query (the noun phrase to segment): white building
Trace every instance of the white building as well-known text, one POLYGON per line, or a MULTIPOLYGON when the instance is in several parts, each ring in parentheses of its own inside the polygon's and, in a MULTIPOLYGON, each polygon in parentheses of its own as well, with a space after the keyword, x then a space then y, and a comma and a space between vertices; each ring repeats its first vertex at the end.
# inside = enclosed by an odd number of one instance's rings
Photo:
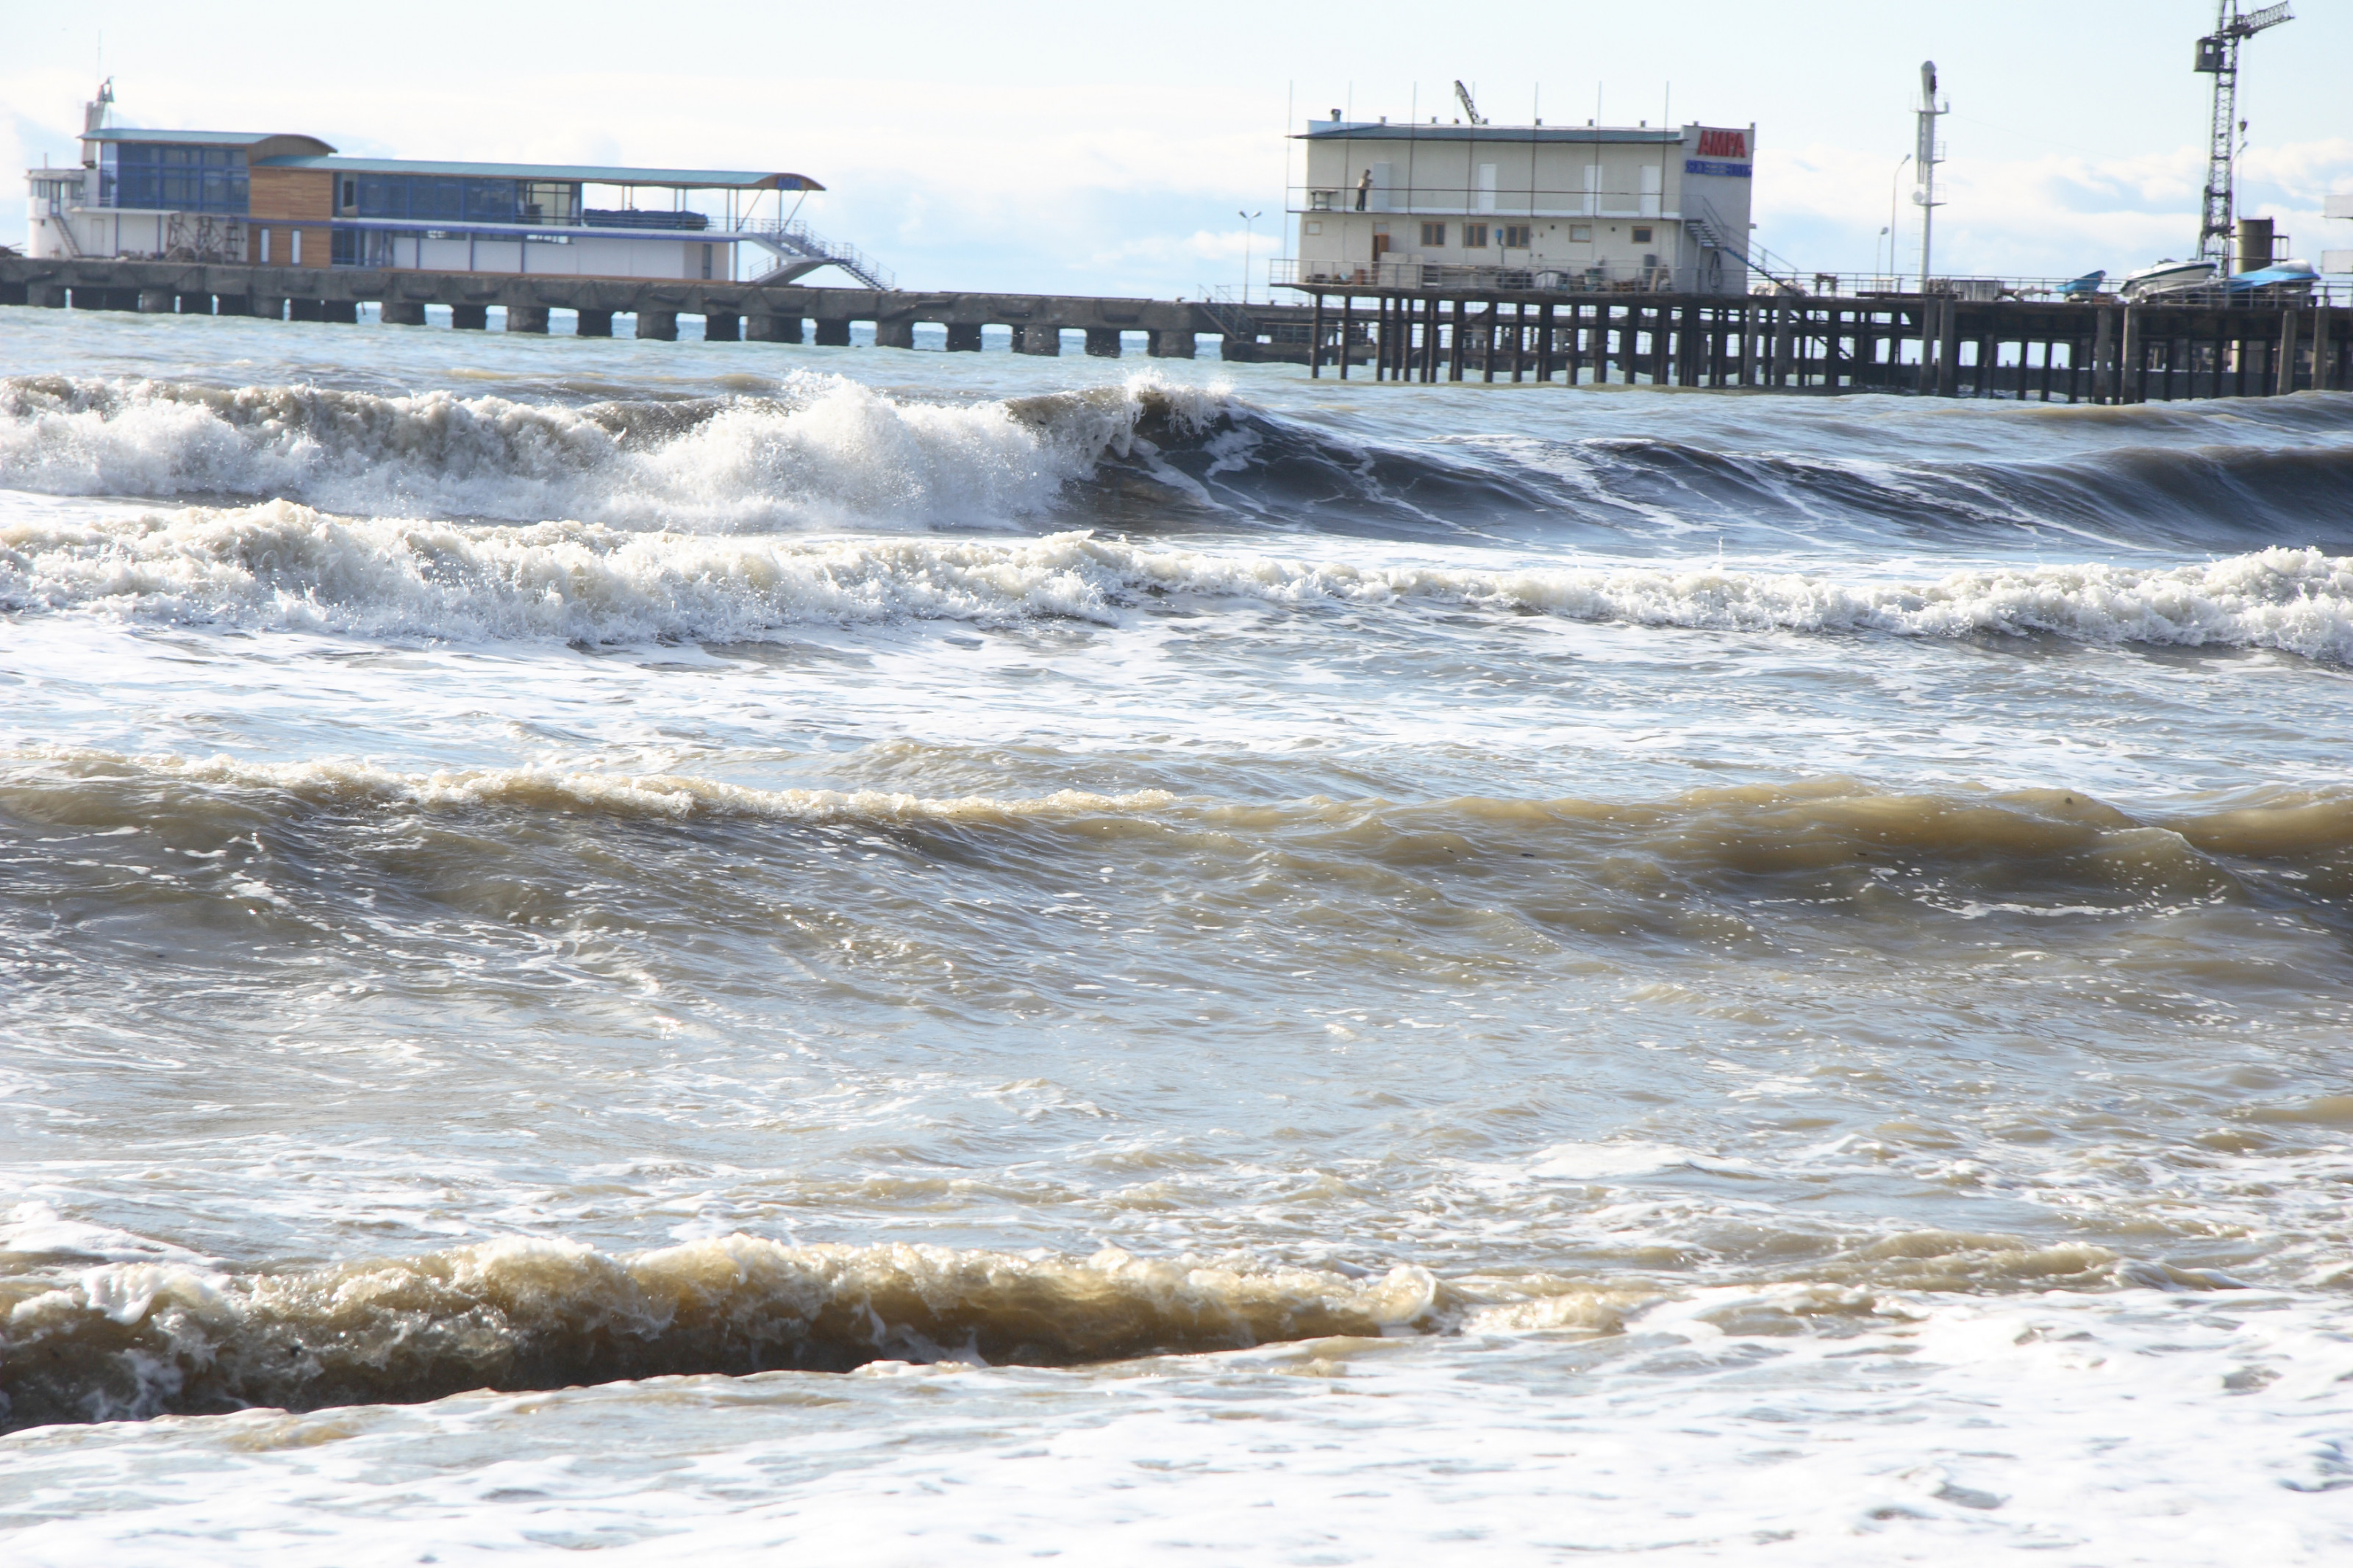
POLYGON ((1292 261, 1278 264, 1277 282, 1356 282, 1390 287, 1493 287, 1670 289, 1693 292, 1746 292, 1755 129, 1616 127, 1343 121, 1336 114, 1302 132, 1306 168, 1287 205, 1296 225, 1292 261))
POLYGON ((825 187, 799 174, 774 172, 410 161, 343 156, 311 135, 124 128, 107 124, 111 92, 106 88, 86 109, 81 166, 28 170, 30 254, 37 258, 130 258, 318 268, 339 267, 630 279, 737 279, 740 252, 750 248, 755 282, 783 282, 830 263, 879 288, 886 276, 850 247, 832 245, 786 217, 759 215, 763 200, 825 187), (689 209, 689 193, 713 193, 718 215, 689 209), (659 205, 640 205, 646 192, 658 193, 659 205))

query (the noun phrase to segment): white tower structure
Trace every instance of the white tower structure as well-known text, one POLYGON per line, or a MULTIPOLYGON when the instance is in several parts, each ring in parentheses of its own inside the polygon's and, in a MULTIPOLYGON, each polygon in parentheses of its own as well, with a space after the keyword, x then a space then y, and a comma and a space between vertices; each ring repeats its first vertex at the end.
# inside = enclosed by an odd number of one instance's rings
POLYGON ((1944 160, 1939 149, 1936 122, 1949 109, 1948 101, 1939 106, 1936 68, 1932 60, 1921 65, 1922 106, 1917 114, 1917 138, 1914 160, 1915 184, 1913 199, 1922 210, 1921 275, 1923 293, 1934 271, 1932 258, 1934 210, 1940 205, 1936 196, 1936 167, 1944 160))

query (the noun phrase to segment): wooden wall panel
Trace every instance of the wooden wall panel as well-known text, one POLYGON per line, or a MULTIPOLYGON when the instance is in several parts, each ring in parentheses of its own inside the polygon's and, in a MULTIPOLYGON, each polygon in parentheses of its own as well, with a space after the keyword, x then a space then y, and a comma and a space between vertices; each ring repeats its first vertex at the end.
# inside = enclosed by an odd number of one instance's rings
POLYGON ((256 167, 248 172, 249 216, 256 224, 289 220, 325 222, 332 217, 333 174, 327 170, 273 169, 256 167))

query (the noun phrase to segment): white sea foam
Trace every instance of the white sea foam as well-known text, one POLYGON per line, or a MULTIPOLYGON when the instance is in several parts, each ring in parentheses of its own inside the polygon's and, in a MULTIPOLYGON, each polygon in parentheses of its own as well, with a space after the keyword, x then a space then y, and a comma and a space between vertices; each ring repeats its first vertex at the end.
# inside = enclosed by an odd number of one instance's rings
MULTIPOLYGON (((794 789, 765 790, 681 774, 637 775, 533 767, 443 770, 413 775, 362 761, 335 758, 273 763, 228 758, 133 757, 90 748, 40 745, 22 754, 84 774, 117 773, 233 788, 280 791, 324 804, 400 804, 426 807, 510 806, 675 818, 725 816, 795 821, 888 821, 975 822, 1132 814, 1168 807, 1176 798, 1160 790, 1111 795, 1070 790, 1029 797, 926 797, 901 792, 794 789)), ((268 889, 258 887, 239 896, 268 896, 268 889)))
POLYGON ((1303 606, 1425 605, 1540 612, 1576 620, 1741 632, 1868 633, 1938 637, 2049 635, 2088 642, 2266 647, 2340 662, 2353 657, 2353 558, 2283 547, 2170 569, 2092 563, 1970 569, 1926 583, 1846 582, 1818 574, 1746 571, 1719 564, 1507 569, 1371 565, 1164 547, 1078 531, 1014 542, 647 533, 571 521, 511 528, 335 516, 283 501, 90 523, 38 517, 0 529, 0 605, 21 609, 100 612, 142 620, 451 639, 741 640, 783 626, 934 618, 1002 624, 1042 616, 1116 624, 1150 595, 1196 595, 1303 606))
POLYGON ((299 386, 214 391, 181 384, 25 377, 0 381, 0 487, 47 494, 165 497, 212 494, 274 497, 355 512, 533 520, 584 516, 614 525, 702 528, 986 525, 1037 515, 1104 456, 1134 453, 1147 416, 1185 427, 1210 420, 1225 404, 1221 391, 1171 387, 1148 372, 1116 385, 1017 402, 930 403, 896 399, 844 377, 795 373, 774 396, 699 404, 607 404, 586 409, 434 391, 396 397, 299 386))
POLYGON ((2331 1563, 2353 1545, 2353 1461, 2341 1314, 2312 1297, 2233 1300, 2228 1311, 2178 1295, 1886 1300, 1846 1314, 1829 1333, 1794 1326, 1792 1293, 1718 1290, 1658 1303, 1628 1324, 1637 1338, 1477 1331, 1446 1339, 1330 1339, 1114 1369, 1052 1371, 877 1363, 854 1374, 688 1379, 292 1415, 278 1410, 5 1439, 10 1469, 42 1500, 10 1541, 18 1561, 39 1564, 170 1557, 263 1563, 477 1562, 566 1545, 628 1564, 797 1555, 891 1563, 1030 1562, 1044 1552, 1102 1561, 1552 1563, 1618 1556, 1648 1563, 1974 1563, 2020 1552, 2083 1563, 2331 1563))

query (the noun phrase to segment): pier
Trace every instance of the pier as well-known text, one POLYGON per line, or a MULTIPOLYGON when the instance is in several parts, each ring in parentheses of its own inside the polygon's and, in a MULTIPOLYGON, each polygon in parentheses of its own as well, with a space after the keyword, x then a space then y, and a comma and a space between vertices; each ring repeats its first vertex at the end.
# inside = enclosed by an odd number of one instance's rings
POLYGON ((2140 300, 1971 299, 1950 295, 1579 293, 1497 289, 1449 295, 1421 289, 1306 290, 1306 328, 1295 344, 1257 349, 1259 356, 1304 359, 1314 375, 1363 374, 1381 381, 1642 384, 1822 393, 1873 391, 2042 401, 2128 403, 2342 389, 2348 385, 2348 310, 2320 300, 2229 297, 2221 289, 2140 300))
POLYGON ((2353 383, 2353 311, 2328 300, 2161 295, 2143 301, 1964 298, 1951 294, 1579 292, 1531 289, 1297 288, 1297 303, 1275 304, 431 272, 343 267, 302 268, 143 260, 0 258, 0 303, 354 323, 369 303, 386 325, 423 326, 428 304, 448 307, 454 328, 483 330, 497 307, 509 331, 547 333, 553 310, 572 310, 580 336, 610 336, 624 315, 639 339, 675 340, 681 317, 702 317, 706 340, 849 344, 853 324, 870 324, 876 347, 913 349, 918 323, 944 328, 948 352, 979 352, 985 326, 1010 329, 1014 352, 1053 356, 1075 332, 1086 355, 1118 357, 1135 333, 1151 357, 1193 358, 1199 336, 1219 336, 1223 358, 1304 363, 1312 374, 1389 382, 1648 385, 1820 394, 1865 392, 2085 403, 2129 403, 2343 389, 2353 383))
POLYGON ((674 341, 681 316, 701 317, 706 340, 850 344, 852 323, 871 323, 875 346, 910 349, 918 323, 943 326, 950 352, 979 352, 984 326, 1010 327, 1017 353, 1059 355, 1066 330, 1081 332, 1087 355, 1118 357, 1126 333, 1143 333, 1153 357, 1192 358, 1198 334, 1220 330, 1193 304, 1149 300, 973 292, 935 292, 733 283, 426 271, 343 267, 301 268, 147 260, 0 258, 0 304, 259 317, 263 319, 355 322, 362 304, 375 304, 386 325, 423 326, 427 305, 447 306, 458 329, 485 329, 491 308, 502 309, 507 331, 546 333, 554 310, 575 311, 578 335, 612 337, 617 316, 630 316, 637 338, 674 341))

